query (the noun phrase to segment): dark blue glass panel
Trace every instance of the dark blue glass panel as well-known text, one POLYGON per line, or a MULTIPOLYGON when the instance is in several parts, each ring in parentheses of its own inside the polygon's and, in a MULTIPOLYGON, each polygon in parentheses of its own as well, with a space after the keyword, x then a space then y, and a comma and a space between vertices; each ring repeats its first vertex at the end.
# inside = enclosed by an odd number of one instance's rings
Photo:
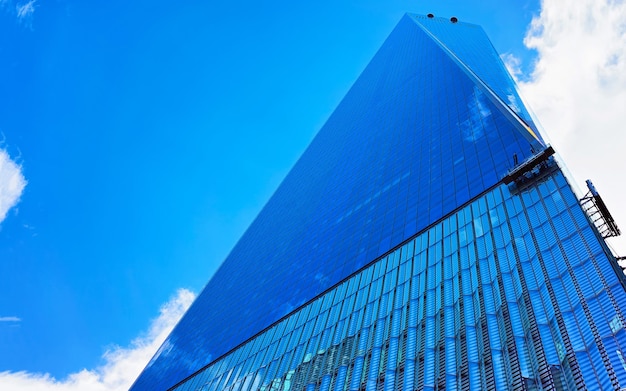
MULTIPOLYGON (((134 385, 134 390, 167 388, 223 355, 313 298, 497 183, 512 165, 514 153, 522 160, 531 154, 531 145, 449 55, 409 16, 405 16, 395 29, 217 272, 134 385)), ((473 66, 480 67, 480 58, 475 57, 473 66)), ((486 57, 484 61, 493 63, 494 58, 486 57)), ((458 23, 458 29, 471 28, 458 23)))

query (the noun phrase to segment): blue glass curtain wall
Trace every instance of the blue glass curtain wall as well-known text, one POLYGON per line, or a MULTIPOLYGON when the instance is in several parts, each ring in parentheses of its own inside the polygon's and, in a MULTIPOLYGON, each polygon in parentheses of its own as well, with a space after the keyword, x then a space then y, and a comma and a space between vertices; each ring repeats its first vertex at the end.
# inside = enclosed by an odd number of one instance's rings
MULTIPOLYGON (((520 161, 531 155, 533 146, 449 55, 418 25, 416 17, 408 15, 403 18, 239 242, 134 385, 133 390, 153 389, 154 383, 170 386, 206 365, 386 252, 497 183, 513 165, 515 155, 520 161), (169 355, 160 357, 166 349, 169 355)), ((472 62, 489 62, 480 69, 485 74, 492 72, 500 87, 514 88, 511 81, 498 73, 504 67, 491 64, 499 58, 474 56, 472 62)), ((477 26, 458 23, 453 26, 456 32, 446 34, 446 42, 462 36, 465 30, 475 30, 477 26)), ((480 38, 473 45, 486 46, 481 53, 493 51, 488 40, 480 38)))
POLYGON ((431 18, 419 15, 413 15, 415 21, 431 33, 445 46, 484 81, 498 96, 532 128, 539 137, 537 128, 526 108, 523 104, 516 87, 504 64, 482 28, 477 25, 463 23, 463 28, 458 28, 458 24, 452 23, 448 20, 443 18, 431 18))
POLYGON ((626 294, 607 255, 596 230, 586 216, 561 172, 557 172, 520 194, 511 194, 506 186, 501 185, 481 196, 273 325, 177 386, 176 391, 329 390, 389 390, 498 389, 502 390, 581 389, 616 389, 626 386, 626 337, 624 313, 626 294))

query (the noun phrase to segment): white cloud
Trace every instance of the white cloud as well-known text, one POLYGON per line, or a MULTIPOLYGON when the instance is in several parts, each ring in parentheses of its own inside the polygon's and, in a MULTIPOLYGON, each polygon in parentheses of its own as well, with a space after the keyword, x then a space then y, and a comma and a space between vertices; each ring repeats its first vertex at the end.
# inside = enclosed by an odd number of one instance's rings
POLYGON ((36 0, 31 0, 25 3, 18 3, 16 6, 16 12, 18 19, 23 20, 27 18, 31 18, 35 10, 35 8, 36 0))
POLYGON ((32 28, 32 22, 35 10, 37 6, 37 0, 30 0, 25 2, 21 2, 18 0, 0 0, 0 10, 3 9, 8 12, 15 16, 18 22, 23 25, 27 27, 32 28))
POLYGON ((521 68, 521 60, 517 57, 511 53, 504 53, 501 57, 506 67, 509 72, 518 82, 523 75, 521 68))
POLYGON ((43 391, 98 391, 127 390, 135 380, 195 298, 195 294, 185 289, 180 289, 172 299, 162 306, 159 316, 153 320, 146 334, 133 340, 129 347, 115 347, 106 352, 103 356, 104 364, 94 369, 84 369, 78 372, 71 374, 63 380, 58 380, 47 374, 36 374, 25 372, 0 372, 0 390, 43 391))
MULTIPOLYGON (((519 82, 522 94, 542 124, 556 149, 567 164, 580 187, 584 190, 584 179, 591 179, 603 197, 618 224, 626 232, 626 208, 622 200, 626 193, 626 2, 607 0, 542 0, 540 14, 533 19, 525 40, 526 46, 537 51, 538 57, 530 77, 523 81, 519 82)), ((611 242, 621 255, 626 255, 626 239, 619 237, 611 242)), ((515 58, 504 56, 505 61, 512 71, 519 74, 519 64, 515 58)))
POLYGON ((22 320, 18 317, 12 316, 6 316, 4 317, 0 317, 0 322, 19 322, 22 320))
POLYGON ((8 211, 18 203, 21 195, 27 183, 22 172, 22 167, 12 160, 6 150, 0 149, 0 224, 5 218, 8 211))

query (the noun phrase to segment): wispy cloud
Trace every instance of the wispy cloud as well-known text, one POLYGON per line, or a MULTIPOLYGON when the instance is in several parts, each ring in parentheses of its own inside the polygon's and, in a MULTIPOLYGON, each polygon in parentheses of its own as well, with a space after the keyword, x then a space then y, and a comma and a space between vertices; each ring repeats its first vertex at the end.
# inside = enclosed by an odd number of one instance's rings
POLYGON ((37 7, 37 0, 30 0, 25 2, 13 0, 0 0, 0 10, 3 9, 8 12, 14 14, 18 22, 23 25, 30 27, 32 27, 32 21, 34 13, 37 7))
POLYGON ((521 68, 521 60, 512 53, 505 53, 500 56, 510 74, 515 78, 518 83, 522 79, 523 75, 521 68))
POLYGON ((27 183, 22 171, 22 167, 12 160, 7 151, 3 149, 0 149, 0 224, 6 218, 7 212, 17 204, 27 183))
POLYGON ((19 3, 16 5, 16 9, 17 17, 20 19, 31 17, 35 10, 35 8, 36 0, 31 0, 25 3, 19 3))
POLYGON ((21 318, 13 316, 6 316, 4 317, 0 317, 0 322, 20 322, 21 320, 21 318))
POLYGON ((172 299, 162 306, 159 316, 153 320, 147 332, 141 336, 132 341, 129 347, 115 347, 106 352, 103 356, 104 364, 94 369, 84 369, 78 372, 71 374, 63 380, 58 380, 48 374, 40 374, 25 372, 0 372, 0 390, 40 391, 100 391, 127 390, 154 354, 183 314, 195 298, 195 294, 185 289, 180 289, 172 299))
MULTIPOLYGON (((520 82, 521 91, 570 169, 579 184, 586 178, 592 178, 618 223, 626 230, 626 211, 622 199, 626 191, 626 183, 623 179, 626 160, 626 2, 607 0, 542 0, 540 14, 533 19, 525 40, 526 46, 537 51, 538 56, 531 75, 520 82)), ((503 57, 514 74, 519 72, 519 64, 515 58, 503 57)), ((626 239, 612 243, 624 255, 626 255, 626 239)))

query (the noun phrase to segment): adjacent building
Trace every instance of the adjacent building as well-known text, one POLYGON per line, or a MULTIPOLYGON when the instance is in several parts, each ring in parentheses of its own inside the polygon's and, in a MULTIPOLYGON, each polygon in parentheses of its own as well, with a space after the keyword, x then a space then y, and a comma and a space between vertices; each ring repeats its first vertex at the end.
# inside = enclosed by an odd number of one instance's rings
POLYGON ((531 390, 619 389, 626 386, 626 297, 624 277, 603 238, 620 233, 595 188, 582 200, 578 199, 520 98, 512 80, 481 27, 451 19, 409 14, 404 16, 285 179, 134 384, 131 390, 456 390, 496 389, 531 390))

